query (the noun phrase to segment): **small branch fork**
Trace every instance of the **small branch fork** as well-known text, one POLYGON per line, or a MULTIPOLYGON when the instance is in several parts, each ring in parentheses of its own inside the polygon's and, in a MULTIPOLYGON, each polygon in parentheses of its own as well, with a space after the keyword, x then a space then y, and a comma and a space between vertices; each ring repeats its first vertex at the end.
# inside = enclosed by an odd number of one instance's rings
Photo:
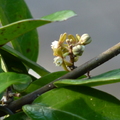
MULTIPOLYGON (((107 50, 96 57, 85 63, 72 71, 57 79, 48 84, 37 90, 31 93, 26 95, 21 98, 10 103, 7 107, 8 108, 12 111, 14 112, 19 109, 21 109, 23 105, 32 103, 34 99, 35 99, 40 95, 52 89, 56 88, 53 83, 56 81, 60 80, 61 79, 75 79, 82 75, 86 74, 87 73, 93 69, 97 67, 106 62, 112 58, 118 55, 119 53, 120 55, 120 43, 117 44, 107 50)), ((6 115, 5 114, 4 112, 0 112, 0 116, 6 115)))

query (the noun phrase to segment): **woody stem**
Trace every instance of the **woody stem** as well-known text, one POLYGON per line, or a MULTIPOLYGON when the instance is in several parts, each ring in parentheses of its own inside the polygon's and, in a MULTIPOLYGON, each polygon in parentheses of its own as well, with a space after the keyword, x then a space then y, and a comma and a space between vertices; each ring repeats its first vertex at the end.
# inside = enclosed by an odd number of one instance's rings
POLYGON ((72 64, 72 66, 68 67, 72 70, 71 71, 74 69, 75 69, 74 62, 74 56, 72 50, 72 45, 70 45, 69 48, 70 48, 69 51, 70 61, 72 64))

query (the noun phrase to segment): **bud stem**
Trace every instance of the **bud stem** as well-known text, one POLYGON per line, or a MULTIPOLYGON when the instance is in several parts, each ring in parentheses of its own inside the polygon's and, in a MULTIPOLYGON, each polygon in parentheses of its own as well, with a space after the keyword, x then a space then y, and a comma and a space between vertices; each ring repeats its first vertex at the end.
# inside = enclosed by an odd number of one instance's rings
POLYGON ((71 71, 75 68, 74 63, 74 56, 72 50, 72 46, 69 46, 70 50, 69 50, 70 62, 73 64, 69 67, 71 70, 71 71))
POLYGON ((69 71, 66 66, 64 61, 63 60, 62 66, 65 71, 69 71))

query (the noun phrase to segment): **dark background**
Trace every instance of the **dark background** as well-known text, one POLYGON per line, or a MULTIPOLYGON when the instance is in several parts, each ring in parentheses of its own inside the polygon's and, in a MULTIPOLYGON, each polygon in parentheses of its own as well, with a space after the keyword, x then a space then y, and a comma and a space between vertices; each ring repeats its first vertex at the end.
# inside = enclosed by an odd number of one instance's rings
MULTIPOLYGON (((44 67, 51 72, 63 70, 62 69, 61 67, 56 67, 53 63, 53 59, 54 57, 50 46, 51 44, 54 40, 58 40, 60 34, 66 32, 69 34, 74 34, 72 35, 78 34, 83 35, 81 34, 87 33, 91 36, 93 40, 91 44, 87 45, 85 51, 76 64, 78 66, 82 64, 106 50, 119 42, 120 42, 120 0, 103 0, 99 1, 91 0, 58 0, 25 0, 34 18, 39 18, 58 11, 63 10, 73 10, 77 15, 78 16, 67 20, 67 21, 52 23, 38 28, 39 37, 40 43, 40 50, 39 54, 38 63, 44 67)), ((117 56, 112 59, 106 63, 105 63, 99 67, 91 71, 91 76, 96 75, 114 69, 120 68, 120 56, 117 56)), ((118 82, 117 84, 113 84, 101 86, 97 87, 97 88, 105 91, 110 93, 119 98, 120 98, 120 94, 119 92, 120 88, 120 84, 118 82)))

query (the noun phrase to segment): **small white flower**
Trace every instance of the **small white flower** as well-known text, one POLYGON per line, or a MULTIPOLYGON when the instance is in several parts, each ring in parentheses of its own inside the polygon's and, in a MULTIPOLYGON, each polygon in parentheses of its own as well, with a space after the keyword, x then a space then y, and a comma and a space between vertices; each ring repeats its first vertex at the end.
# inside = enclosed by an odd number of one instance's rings
POLYGON ((58 48, 59 44, 58 45, 58 41, 53 41, 51 45, 51 48, 54 49, 58 48))
POLYGON ((56 66, 61 66, 63 62, 63 59, 62 58, 58 56, 59 57, 55 57, 54 59, 54 63, 53 61, 54 64, 55 62, 56 66))

